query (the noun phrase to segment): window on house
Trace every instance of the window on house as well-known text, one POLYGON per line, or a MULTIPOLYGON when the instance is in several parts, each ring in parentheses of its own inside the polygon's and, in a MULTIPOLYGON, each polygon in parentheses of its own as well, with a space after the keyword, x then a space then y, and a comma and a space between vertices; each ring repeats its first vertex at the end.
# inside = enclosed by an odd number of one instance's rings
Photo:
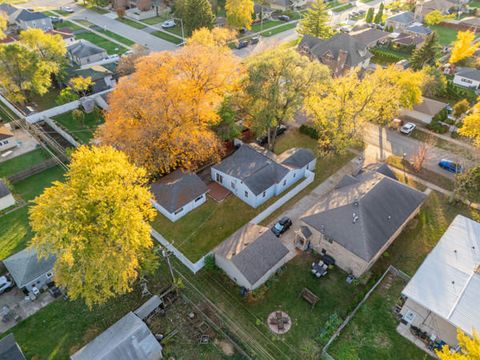
POLYGON ((283 182, 283 186, 285 186, 287 182, 285 179, 283 182))
POLYGON ((245 191, 245 197, 249 198, 248 197, 248 191, 245 191))
POLYGON ((231 184, 232 189, 235 189, 235 182, 232 181, 231 184))
POLYGON ((195 199, 195 202, 197 202, 203 199, 203 195, 200 196, 195 199))
POLYGON ((468 79, 462 78, 461 81, 466 83, 470 84, 474 83, 472 81, 468 79))
POLYGON ((266 195, 266 191, 263 192, 263 197, 267 196, 266 195))
POLYGON ((183 207, 178 210, 174 212, 174 215, 176 215, 182 212, 183 211, 183 207))
POLYGON ((294 173, 293 176, 294 179, 296 177, 296 173, 294 173))
POLYGON ((49 278, 51 278, 53 276, 52 272, 49 272, 45 275, 49 278))
POLYGON ((223 176, 221 174, 217 173, 216 176, 216 181, 220 183, 224 182, 223 181, 223 176))

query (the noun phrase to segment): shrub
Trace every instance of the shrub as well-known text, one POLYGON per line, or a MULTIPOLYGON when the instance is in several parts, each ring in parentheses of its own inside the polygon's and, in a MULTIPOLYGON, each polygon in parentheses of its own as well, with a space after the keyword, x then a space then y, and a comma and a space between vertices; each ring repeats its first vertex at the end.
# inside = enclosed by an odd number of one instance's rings
POLYGON ((448 130, 448 128, 444 125, 441 124, 437 122, 433 122, 433 119, 432 122, 425 127, 430 130, 437 133, 442 134, 446 133, 448 130))
POLYGON ((330 315, 328 319, 320 330, 319 335, 315 336, 315 340, 319 343, 326 343, 336 330, 341 324, 343 320, 342 319, 337 313, 334 313, 330 315))
POLYGON ((307 135, 312 138, 316 140, 320 139, 319 138, 319 135, 317 130, 314 128, 310 126, 303 124, 302 124, 299 129, 300 133, 307 135))
POLYGON ((208 271, 216 271, 219 269, 215 262, 215 259, 214 254, 211 254, 206 257, 205 256, 204 265, 205 263, 204 268, 208 271))

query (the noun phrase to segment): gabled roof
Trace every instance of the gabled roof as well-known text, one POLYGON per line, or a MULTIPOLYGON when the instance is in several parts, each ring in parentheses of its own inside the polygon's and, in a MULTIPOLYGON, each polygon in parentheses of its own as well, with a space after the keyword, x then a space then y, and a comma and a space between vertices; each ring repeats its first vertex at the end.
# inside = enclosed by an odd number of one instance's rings
POLYGON ((397 180, 397 177, 388 165, 384 163, 373 163, 366 166, 365 169, 370 171, 374 171, 384 175, 394 180, 397 180))
POLYGON ((299 46, 301 48, 308 48, 310 53, 316 56, 319 60, 328 53, 331 53, 336 60, 341 50, 347 53, 346 65, 353 68, 365 60, 372 57, 372 55, 368 50, 365 44, 362 43, 348 34, 339 33, 326 40, 321 39, 308 35, 304 35, 299 46))
POLYGON ((408 25, 414 22, 415 17, 414 13, 413 13, 409 11, 405 11, 407 12, 400 13, 387 18, 387 21, 391 21, 408 25))
POLYGON ((53 269, 55 261, 55 257, 51 256, 46 259, 42 258, 38 259, 36 251, 31 248, 27 248, 3 260, 4 265, 12 276, 15 282, 20 289, 30 282, 45 274, 53 269))
POLYGON ((409 46, 414 45, 416 46, 423 43, 425 40, 425 38, 414 33, 409 33, 403 32, 397 35, 397 37, 393 38, 393 42, 400 45, 409 46))
POLYGON ((77 352, 71 356, 72 360, 158 360, 162 358, 162 347, 144 322, 132 312, 130 312, 114 324, 77 352))
POLYGON ((11 194, 10 190, 9 189, 6 185, 2 179, 0 179, 0 199, 11 194))
POLYGON ((458 214, 432 251, 428 255, 413 277, 402 292, 405 296, 441 317, 468 334, 472 336, 472 329, 480 329, 480 308, 479 304, 480 294, 480 223, 458 214))
POLYGON ((96 54, 105 53, 107 52, 102 48, 86 40, 81 39, 68 47, 67 49, 69 53, 73 56, 80 58, 91 56, 96 54))
POLYGON ((405 31, 421 35, 428 35, 432 33, 432 30, 429 28, 419 23, 414 23, 406 28, 405 31))
POLYGON ((368 29, 350 35, 365 46, 369 46, 371 43, 376 44, 377 42, 387 38, 390 36, 390 33, 377 29, 372 28, 368 28, 368 29))
POLYGON ((26 360, 25 356, 16 342, 13 334, 10 334, 0 340, 0 360, 26 360))
POLYGON ((277 157, 277 161, 281 163, 281 164, 290 168, 297 169, 303 168, 315 159, 314 153, 310 149, 302 148, 292 148, 287 150, 277 157))
POLYGON ((50 18, 46 15, 40 12, 33 12, 26 10, 22 10, 15 18, 16 21, 20 20, 21 21, 31 21, 45 19, 50 18))
POLYGON ((72 74, 74 77, 79 76, 86 78, 87 77, 91 77, 92 81, 97 81, 103 79, 107 76, 112 75, 112 72, 102 65, 93 65, 89 67, 82 69, 78 69, 74 70, 72 74))
POLYGON ((252 285, 254 284, 288 254, 288 250, 269 228, 249 223, 237 231, 215 249, 215 254, 222 256, 229 260, 231 260, 236 267, 252 285))
POLYGON ((212 167, 217 170, 240 180, 244 182, 251 191, 256 195, 261 193, 282 180, 289 172, 288 168, 276 162, 273 154, 268 153, 249 145, 243 144, 240 148, 231 155, 212 167))
POLYGON ((458 76, 457 75, 465 78, 477 81, 480 81, 480 70, 478 70, 474 68, 465 68, 460 70, 454 75, 458 76))
POLYGON ((345 185, 336 189, 324 197, 314 209, 314 214, 301 218, 304 222, 364 260, 368 262, 374 258, 380 250, 418 207, 422 204, 426 195, 378 172, 368 171, 354 177, 349 177, 349 181, 344 181, 345 185))
POLYGON ((19 10, 19 9, 7 3, 1 3, 0 6, 0 12, 3 12, 7 14, 8 17, 14 13, 19 10))
POLYGON ((152 184, 151 185, 151 191, 154 195, 156 202, 171 213, 173 213, 203 194, 205 194, 208 190, 207 185, 195 173, 187 172, 178 169, 173 172, 163 177, 158 181, 152 184))
POLYGON ((432 116, 434 116, 444 109, 448 104, 432 99, 424 97, 423 96, 423 101, 420 103, 413 106, 413 110, 422 113, 432 116))
POLYGON ((434 10, 437 10, 444 11, 456 6, 457 5, 453 2, 446 0, 432 0, 425 2, 423 5, 423 9, 422 13, 424 14, 428 14, 430 12, 434 10))
POLYGON ((14 136, 13 132, 10 129, 3 125, 0 125, 0 140, 3 140, 8 139, 14 136))

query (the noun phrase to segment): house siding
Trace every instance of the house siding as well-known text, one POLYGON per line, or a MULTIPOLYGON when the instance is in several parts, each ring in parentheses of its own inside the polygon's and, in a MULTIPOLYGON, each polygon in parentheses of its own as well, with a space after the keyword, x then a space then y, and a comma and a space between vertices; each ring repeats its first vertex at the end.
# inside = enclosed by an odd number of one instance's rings
POLYGON ((0 140, 0 152, 2 152, 10 149, 15 147, 17 145, 14 137, 12 137, 2 140, 0 140))
POLYGON ((21 29, 26 30, 30 28, 40 29, 46 31, 48 31, 53 30, 53 26, 50 18, 46 18, 42 19, 29 21, 18 21, 18 25, 21 29))
POLYGON ((169 219, 170 221, 174 222, 181 218, 191 211, 198 207, 206 202, 206 195, 205 193, 203 194, 182 207, 182 211, 181 211, 176 214, 175 213, 171 213, 156 202, 156 201, 152 200, 152 203, 155 208, 163 215, 169 219))
POLYGON ((53 270, 50 271, 45 273, 40 276, 34 280, 24 285, 22 289, 27 289, 30 293, 35 285, 36 288, 40 290, 46 286, 49 283, 53 281, 53 270), (49 272, 52 276, 46 276, 49 272))
POLYGON ((466 78, 462 76, 456 75, 454 77, 453 83, 460 86, 468 88, 472 88, 476 90, 479 89, 480 83, 480 81, 475 80, 466 78))
POLYGON ((15 205, 15 200, 12 194, 9 194, 1 198, 0 199, 0 211, 1 211, 15 205))

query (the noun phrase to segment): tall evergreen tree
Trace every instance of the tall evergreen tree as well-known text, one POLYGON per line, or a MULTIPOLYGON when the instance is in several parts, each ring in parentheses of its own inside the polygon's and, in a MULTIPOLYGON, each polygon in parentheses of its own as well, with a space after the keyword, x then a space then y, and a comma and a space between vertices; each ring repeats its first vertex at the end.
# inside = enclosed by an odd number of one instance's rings
POLYGON ((325 4, 323 0, 315 0, 315 1, 308 10, 304 18, 300 22, 299 33, 305 35, 307 34, 316 37, 324 39, 330 38, 333 34, 332 28, 328 25, 329 17, 327 9, 325 4))
POLYGON ((428 35, 425 41, 420 48, 414 50, 412 55, 410 59, 411 67, 415 70, 420 70, 427 65, 431 66, 435 66, 436 60, 439 54, 439 49, 438 38, 435 32, 433 32, 429 35, 428 35))
POLYGON ((374 8, 372 7, 370 7, 367 12, 365 19, 366 23, 371 23, 373 22, 374 14, 374 8))
POLYGON ((185 36, 190 36, 194 30, 204 27, 210 29, 213 27, 215 18, 212 9, 210 2, 207 0, 181 0, 176 3, 176 15, 182 19, 184 24, 185 32, 185 36))
POLYGON ((374 19, 374 23, 379 24, 380 24, 384 21, 383 20, 384 4, 382 2, 379 7, 379 9, 374 19))

